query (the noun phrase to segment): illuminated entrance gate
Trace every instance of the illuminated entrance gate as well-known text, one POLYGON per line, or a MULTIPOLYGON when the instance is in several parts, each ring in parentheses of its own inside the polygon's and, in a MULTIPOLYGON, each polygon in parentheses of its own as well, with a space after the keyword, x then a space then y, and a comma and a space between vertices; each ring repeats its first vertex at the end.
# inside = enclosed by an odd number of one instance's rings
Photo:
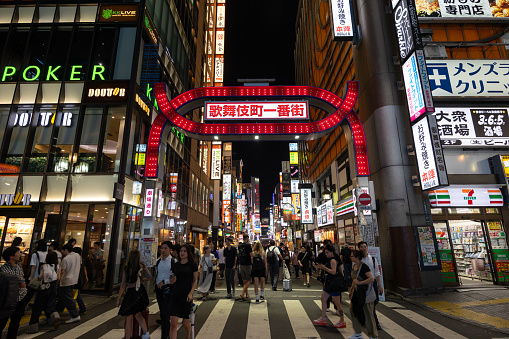
POLYGON ((254 140, 254 135, 259 140, 278 140, 282 141, 311 140, 324 136, 346 119, 351 130, 352 140, 354 146, 357 172, 357 176, 369 176, 369 169, 365 137, 363 128, 359 118, 353 110, 358 94, 358 82, 350 81, 347 88, 347 92, 344 100, 330 92, 319 88, 306 86, 250 86, 228 87, 207 87, 190 90, 169 101, 166 95, 165 83, 156 83, 155 88, 155 93, 158 105, 162 113, 157 116, 153 123, 149 136, 145 174, 147 178, 157 177, 159 147, 162 133, 165 126, 168 121, 185 131, 189 135, 199 140, 234 140, 239 141, 254 140), (225 123, 201 123, 192 121, 184 117, 185 114, 204 105, 205 101, 244 100, 286 100, 307 100, 310 106, 317 107, 329 113, 328 117, 312 122, 257 122, 241 123, 237 122, 225 123))

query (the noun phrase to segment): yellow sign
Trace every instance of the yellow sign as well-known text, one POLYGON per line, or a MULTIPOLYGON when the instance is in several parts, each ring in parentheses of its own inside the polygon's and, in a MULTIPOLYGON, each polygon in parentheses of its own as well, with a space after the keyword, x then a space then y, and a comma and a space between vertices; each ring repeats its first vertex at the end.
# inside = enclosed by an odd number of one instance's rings
POLYGON ((135 160, 135 165, 145 165, 146 154, 144 153, 136 153, 135 160))
POLYGON ((293 165, 297 165, 298 163, 298 152, 290 152, 290 164, 293 165))
POLYGON ((506 178, 509 178, 509 156, 501 156, 502 164, 503 165, 506 178))
POLYGON ((16 194, 1 194, 0 197, 0 208, 31 208, 30 202, 31 198, 31 194, 28 194, 18 193, 16 194))

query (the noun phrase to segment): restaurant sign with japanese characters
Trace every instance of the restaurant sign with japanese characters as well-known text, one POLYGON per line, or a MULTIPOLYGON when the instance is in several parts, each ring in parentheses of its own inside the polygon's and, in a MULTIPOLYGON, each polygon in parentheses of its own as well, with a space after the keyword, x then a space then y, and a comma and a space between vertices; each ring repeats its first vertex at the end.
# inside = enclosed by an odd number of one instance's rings
POLYGON ((452 60, 429 60, 426 62, 428 70, 428 75, 432 92, 433 98, 442 97, 507 97, 509 94, 509 61, 504 59, 491 59, 469 60, 456 59, 452 60))
POLYGON ((259 119, 284 120, 309 119, 309 114, 308 105, 306 101, 287 101, 273 102, 269 101, 257 102, 244 101, 240 102, 217 102, 212 101, 205 104, 205 120, 228 120, 233 119, 237 120, 242 119, 242 120, 259 119))
POLYGON ((415 123, 412 127, 413 137, 415 145, 415 151, 417 159, 420 180, 422 190, 428 190, 440 186, 448 185, 448 181, 446 167, 440 140, 438 128, 434 115, 429 115, 415 123))
POLYGON ((331 0, 332 25, 334 40, 352 40, 354 35, 353 24, 351 9, 350 4, 350 0, 331 0))
POLYGON ((509 3, 505 0, 417 0, 417 12, 420 17, 433 17, 456 18, 482 18, 501 17, 499 18, 509 17, 509 3))
POLYGON ((441 142, 442 146, 479 147, 490 147, 509 146, 509 108, 473 108, 469 107, 457 108, 449 108, 437 108, 435 114, 439 130, 441 142))

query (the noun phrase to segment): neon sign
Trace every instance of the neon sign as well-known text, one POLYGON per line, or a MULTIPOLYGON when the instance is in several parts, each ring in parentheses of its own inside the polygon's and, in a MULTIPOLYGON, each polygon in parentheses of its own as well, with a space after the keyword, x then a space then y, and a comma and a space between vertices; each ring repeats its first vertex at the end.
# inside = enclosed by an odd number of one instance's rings
MULTIPOLYGON (((42 74, 41 68, 35 65, 31 65, 26 67, 20 72, 16 67, 12 66, 5 66, 2 73, 1 82, 10 81, 6 78, 14 76, 17 72, 21 73, 23 80, 28 81, 32 81, 39 80, 42 74)), ((43 79, 46 81, 61 81, 55 73, 62 67, 61 65, 55 66, 50 65, 47 70, 43 79)), ((81 81, 80 75, 83 71, 83 65, 70 65, 70 74, 69 81, 81 81)), ((103 74, 105 71, 105 67, 101 65, 94 65, 92 69, 92 73, 91 80, 105 80, 103 74)))

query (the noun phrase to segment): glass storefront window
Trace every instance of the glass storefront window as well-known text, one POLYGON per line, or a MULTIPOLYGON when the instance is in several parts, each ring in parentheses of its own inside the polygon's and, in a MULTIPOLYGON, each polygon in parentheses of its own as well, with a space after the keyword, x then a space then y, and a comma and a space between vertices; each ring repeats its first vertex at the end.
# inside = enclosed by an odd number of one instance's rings
POLYGON ((60 227, 59 229, 62 209, 62 205, 57 204, 44 205, 45 215, 43 226, 44 232, 44 238, 48 242, 57 241, 60 237, 60 227))
POLYGON ((41 107, 40 112, 35 113, 33 118, 37 123, 34 136, 33 143, 27 156, 29 157, 27 172, 44 172, 47 162, 47 153, 48 153, 53 125, 51 121, 56 111, 56 106, 51 106, 49 107, 41 107))
POLYGON ((449 215, 450 214, 480 214, 481 212, 480 208, 448 208, 449 215))
POLYGON ((34 15, 35 10, 35 6, 19 6, 18 9, 18 16, 17 23, 32 23, 32 19, 34 15))
POLYGON ((22 181, 23 194, 30 194, 31 196, 31 202, 35 202, 39 201, 39 200, 41 189, 43 178, 43 176, 23 176, 21 181, 22 181))
POLYGON ((62 80, 65 72, 65 67, 57 67, 65 64, 67 57, 67 53, 62 53, 62 51, 68 51, 72 36, 72 26, 59 26, 57 30, 53 31, 51 42, 48 52, 47 67, 51 66, 54 71, 53 73, 57 79, 62 80))
POLYGON ((92 214, 93 216, 88 233, 89 241, 86 260, 86 264, 89 283, 87 287, 89 289, 97 288, 101 289, 104 288, 105 273, 107 264, 109 250, 111 226, 112 224, 114 209, 114 205, 95 205, 92 214))
POLYGON ((75 69, 81 71, 76 71, 73 77, 74 79, 78 79, 84 81, 86 72, 89 65, 89 59, 90 51, 92 47, 92 43, 94 31, 92 26, 82 26, 74 33, 68 64, 74 66, 82 66, 75 69))
POLYGON ((104 140, 101 164, 101 171, 106 172, 118 172, 120 164, 120 158, 122 146, 122 140, 124 131, 125 119, 125 106, 120 107, 110 107, 108 111, 106 134, 104 140))
POLYGON ((18 175, 4 175, 0 176, 0 194, 14 194, 16 191, 16 187, 18 179, 18 175))
POLYGON ((79 173, 89 172, 93 172, 95 168, 100 128, 102 118, 103 108, 86 108, 82 129, 78 158, 73 171, 79 173))
POLYGON ((115 45, 110 42, 115 41, 116 37, 116 31, 114 27, 103 27, 95 29, 95 38, 94 49, 91 62, 92 65, 102 65, 105 69, 104 76, 106 80, 110 78, 109 74, 111 74, 112 68, 112 58, 114 51, 114 47, 115 45))
MULTIPOLYGON (((0 107, 0 143, 2 142, 5 131, 5 127, 6 128, 9 116, 9 113, 10 107, 0 107)), ((0 97, 3 89, 0 85, 0 97)))
POLYGON ((63 85, 65 86, 64 94, 63 103, 81 103, 82 96, 84 85, 84 83, 80 82, 67 82, 63 85))
POLYGON ((41 101, 39 101, 43 104, 55 104, 59 102, 60 92, 62 83, 60 82, 49 82, 47 83, 42 83, 41 88, 40 86, 41 94, 41 101))
POLYGON ((57 175, 55 176, 47 176, 46 181, 47 179, 46 199, 44 200, 48 202, 57 201, 63 201, 65 196, 67 186, 68 176, 66 175, 57 175))
POLYGON ((63 23, 64 22, 74 22, 76 13, 77 6, 75 5, 60 5, 58 9, 58 18, 57 22, 63 23))
POLYGON ((31 120, 31 117, 34 109, 30 106, 26 108, 21 108, 16 112, 12 112, 9 120, 9 124, 13 126, 9 145, 7 154, 10 155, 22 156, 24 151, 25 146, 31 120))
POLYGON ((71 201, 76 202, 80 202, 84 201, 89 202, 114 201, 112 192, 113 192, 114 183, 118 181, 118 175, 88 175, 74 174, 71 176, 72 184, 72 188, 71 201))
POLYGON ((498 214, 500 213, 499 208, 494 207, 492 208, 486 208, 486 213, 489 214, 498 214))
POLYGON ((38 23, 52 23, 55 15, 56 6, 39 6, 38 9, 38 23))
POLYGON ((50 171, 61 173, 69 172, 71 166, 71 162, 74 163, 78 160, 71 156, 74 143, 76 129, 78 120, 79 108, 64 107, 61 112, 56 114, 56 119, 60 119, 60 126, 54 130, 54 140, 56 137, 56 144, 51 146, 51 152, 53 155, 53 161, 50 165, 50 171))
MULTIPOLYGON (((7 44, 3 52, 3 60, 2 67, 8 66, 13 67, 17 70, 19 70, 21 67, 22 58, 18 57, 24 55, 29 33, 29 29, 25 27, 21 27, 15 29, 11 31, 7 44)), ((18 71, 11 75, 5 77, 5 81, 10 82, 16 82, 20 77, 20 72, 18 71)))
POLYGON ((4 24, 5 23, 10 24, 11 22, 14 11, 14 7, 6 7, 8 6, 0 8, 0 23, 4 24))
POLYGON ((79 22, 95 22, 97 11, 97 5, 81 5, 79 8, 79 18, 77 18, 78 23, 79 22))
POLYGON ((47 51, 50 37, 51 33, 51 28, 42 26, 36 30, 32 32, 31 38, 24 55, 26 63, 23 66, 23 68, 27 67, 31 67, 27 73, 22 75, 22 78, 27 81, 35 79, 39 80, 44 79, 41 72, 46 61, 47 55, 47 51))
POLYGON ((27 263, 28 255, 30 247, 35 219, 36 218, 9 218, 8 223, 6 226, 6 232, 5 237, 4 248, 10 246, 15 237, 22 237, 22 243, 20 247, 21 253, 22 268, 25 270, 27 263))
POLYGON ((34 104, 36 100, 38 90, 39 86, 37 83, 21 83, 19 86, 19 99, 18 103, 21 104, 34 104))
POLYGON ((89 205, 87 204, 70 204, 69 209, 67 223, 65 227, 65 234, 64 243, 67 243, 69 239, 76 238, 76 247, 80 247, 83 249, 85 238, 87 220, 89 205))

